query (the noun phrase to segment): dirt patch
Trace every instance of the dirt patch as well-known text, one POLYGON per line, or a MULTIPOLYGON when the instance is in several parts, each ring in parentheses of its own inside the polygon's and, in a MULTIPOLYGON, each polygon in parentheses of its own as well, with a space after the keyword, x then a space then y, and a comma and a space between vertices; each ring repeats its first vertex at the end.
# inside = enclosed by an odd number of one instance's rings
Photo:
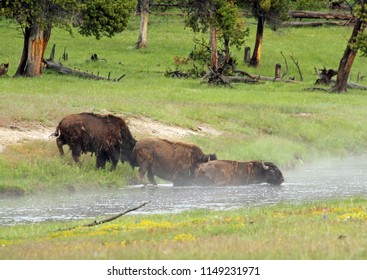
POLYGON ((51 133, 54 132, 54 128, 49 128, 36 124, 27 124, 18 123, 16 124, 8 124, 4 127, 0 127, 0 152, 4 151, 7 145, 18 143, 22 143, 26 141, 37 140, 48 140, 51 133))
MULTIPOLYGON (((160 137, 174 140, 178 140, 190 135, 219 135, 222 133, 208 126, 201 126, 197 127, 197 131, 176 126, 172 126, 161 123, 145 117, 125 117, 126 122, 127 122, 132 133, 137 139, 150 136, 156 137, 160 137)), ((0 125, 0 152, 4 151, 7 145, 19 143, 23 143, 27 141, 38 140, 52 141, 54 139, 49 136, 55 131, 55 127, 45 127, 35 123, 18 122, 16 123, 9 121, 1 120, 0 125)))
POLYGON ((190 135, 219 135, 222 133, 215 129, 208 126, 198 126, 196 130, 189 129, 176 126, 167 125, 153 120, 149 118, 143 117, 129 117, 125 118, 133 135, 136 135, 142 137, 146 137, 150 136, 166 138, 174 140, 178 140, 190 135))

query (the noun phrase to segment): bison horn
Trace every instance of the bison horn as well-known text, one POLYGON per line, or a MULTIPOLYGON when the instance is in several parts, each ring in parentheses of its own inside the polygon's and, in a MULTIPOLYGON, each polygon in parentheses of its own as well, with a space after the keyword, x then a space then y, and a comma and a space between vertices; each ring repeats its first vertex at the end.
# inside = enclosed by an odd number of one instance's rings
POLYGON ((269 168, 269 166, 267 166, 263 163, 265 162, 262 162, 262 168, 263 166, 264 170, 268 170, 269 168))

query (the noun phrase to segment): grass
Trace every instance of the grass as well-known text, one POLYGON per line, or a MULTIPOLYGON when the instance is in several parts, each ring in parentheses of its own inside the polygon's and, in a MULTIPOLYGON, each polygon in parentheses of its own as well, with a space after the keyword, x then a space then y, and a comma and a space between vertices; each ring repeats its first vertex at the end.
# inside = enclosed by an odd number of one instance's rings
MULTIPOLYGON (((231 260, 240 259, 314 260, 318 259, 345 260, 367 259, 366 240, 367 218, 366 199, 350 199, 339 201, 315 202, 302 205, 292 205, 288 204, 273 206, 249 208, 233 211, 217 211, 198 210, 169 215, 128 215, 112 222, 93 227, 77 227, 71 230, 60 230, 71 226, 65 223, 47 223, 28 225, 0 226, 0 259, 129 259, 134 260, 163 259, 227 259, 231 260)), ((82 225, 84 221, 77 221, 74 225, 82 225)))
MULTIPOLYGON (((335 27, 280 29, 277 33, 266 28, 261 65, 257 69, 249 68, 242 62, 243 50, 231 49, 238 62, 238 68, 257 74, 272 76, 275 63, 282 63, 285 70, 282 54, 286 57, 289 67, 286 77, 292 76, 299 80, 298 71, 290 58, 292 54, 301 67, 304 81, 295 84, 283 83, 235 84, 233 88, 208 86, 195 79, 172 79, 164 77, 164 71, 177 67, 173 62, 174 56, 187 57, 193 48, 194 34, 183 25, 183 18, 174 16, 151 16, 148 48, 139 51, 134 48, 138 33, 138 18, 133 18, 126 31, 115 37, 98 40, 83 37, 76 33, 72 37, 65 31, 54 28, 46 53, 46 58, 52 45, 56 43, 56 59, 60 58, 65 47, 70 59, 62 64, 106 76, 110 71, 112 78, 127 74, 120 82, 94 81, 56 74, 46 70, 42 78, 2 78, 0 90, 0 120, 5 124, 9 122, 36 123, 54 128, 61 118, 68 114, 89 111, 100 113, 110 112, 127 116, 145 116, 161 122, 197 130, 199 125, 207 124, 223 132, 222 136, 189 137, 184 140, 200 144, 205 151, 216 152, 219 158, 246 160, 261 159, 274 162, 283 169, 293 167, 301 157, 306 162, 333 155, 345 155, 365 152, 367 145, 367 128, 365 124, 367 100, 365 91, 351 90, 346 94, 327 94, 323 92, 312 92, 303 90, 312 86, 317 77, 313 68, 337 68, 340 59, 351 31, 349 27, 335 27), (103 60, 91 62, 90 57, 95 52, 103 60)), ((39 170, 60 170, 60 162, 55 152, 55 145, 41 145, 42 149, 36 149, 36 145, 25 144, 23 148, 14 147, 0 155, 0 161, 3 170, 0 174, 1 188, 13 187, 22 189, 35 190, 52 188, 55 182, 61 187, 79 181, 79 173, 70 162, 62 167, 63 171, 49 178, 39 177, 39 170), (20 179, 14 170, 22 169, 20 179), (22 176, 29 176, 26 186, 22 176), (68 173, 70 181, 64 178, 68 173)), ((21 54, 22 35, 15 25, 0 21, 0 29, 4 38, 12 38, 11 45, 8 39, 0 41, 0 61, 10 61, 10 74, 14 72, 21 54)), ((107 186, 121 181, 128 183, 135 180, 134 174, 125 166, 110 176, 98 175, 89 176, 91 182, 100 181, 107 186)), ((357 57, 353 65, 350 81, 355 82, 357 75, 365 75, 365 58, 357 57)), ((253 45, 255 33, 255 23, 249 19, 250 36, 246 45, 253 45)), ((94 163, 87 164, 88 172, 93 173, 94 163)))
MULTIPOLYGON (((75 34, 72 38, 64 31, 54 28, 45 57, 56 43, 56 57, 60 58, 65 47, 70 59, 64 65, 107 76, 110 71, 112 78, 127 74, 120 82, 94 81, 60 75, 46 70, 42 78, 11 78, 21 55, 22 35, 15 25, 0 20, 0 62, 10 62, 9 76, 0 78, 0 124, 5 125, 9 123, 36 124, 54 128, 64 115, 83 111, 110 112, 127 116, 145 116, 161 122, 197 130, 199 125, 209 125, 223 132, 221 136, 193 137, 184 139, 198 144, 207 152, 216 152, 219 158, 244 160, 261 159, 274 162, 282 169, 293 168, 301 157, 306 163, 330 156, 344 156, 367 151, 367 128, 365 124, 367 103, 366 91, 352 90, 345 94, 305 91, 316 81, 315 68, 337 68, 351 31, 349 27, 335 27, 280 29, 277 33, 266 28, 261 64, 257 69, 249 68, 242 62, 243 50, 232 50, 238 61, 238 68, 261 75, 273 76, 275 63, 281 63, 285 72, 285 66, 281 52, 286 57, 289 67, 286 77, 294 77, 299 80, 298 71, 290 59, 291 54, 299 63, 305 81, 297 83, 283 83, 235 84, 233 88, 209 86, 195 79, 170 79, 163 76, 165 71, 176 67, 173 62, 174 56, 187 57, 193 48, 193 32, 183 27, 183 18, 168 16, 164 17, 152 15, 150 19, 148 48, 141 50, 133 49, 138 35, 138 18, 133 18, 125 32, 113 38, 103 38, 98 41, 75 34), (89 59, 93 53, 104 59, 93 64, 89 59)), ((366 199, 354 199, 302 205, 280 205, 221 212, 197 211, 171 215, 125 216, 115 222, 91 228, 80 228, 70 231, 56 231, 69 226, 64 223, 46 223, 10 226, 0 226, 0 259, 366 259, 366 199)), ((47 141, 32 141, 10 146, 0 156, 0 193, 58 192, 66 188, 109 187, 120 187, 134 182, 136 174, 128 165, 118 164, 116 172, 94 170, 95 159, 83 155, 81 167, 76 167, 69 155, 60 160, 55 144, 47 141)), ((366 75, 365 58, 357 57, 352 67, 351 82, 356 82, 357 76, 366 75)), ((254 46, 255 24, 249 19, 250 35, 246 45, 254 46)), ((358 82, 366 85, 366 80, 358 82)))

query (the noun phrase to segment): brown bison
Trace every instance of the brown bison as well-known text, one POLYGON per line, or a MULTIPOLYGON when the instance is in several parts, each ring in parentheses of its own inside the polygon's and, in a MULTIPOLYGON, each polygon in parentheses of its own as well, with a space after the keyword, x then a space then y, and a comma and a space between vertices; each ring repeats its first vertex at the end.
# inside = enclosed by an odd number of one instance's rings
POLYGON ((154 178, 155 175, 161 178, 173 182, 174 186, 191 185, 193 182, 195 169, 197 168, 198 164, 216 159, 216 155, 214 154, 205 155, 199 147, 190 143, 178 142, 157 138, 145 138, 137 142, 132 154, 134 165, 139 167, 139 173, 141 182, 145 185, 143 179, 146 173, 149 180, 153 185, 157 185, 157 184, 154 178))
POLYGON ((284 181, 283 175, 276 165, 270 162, 253 161, 245 162, 226 160, 216 160, 200 164, 195 171, 195 183, 198 185, 205 185, 203 186, 212 185, 221 186, 255 184, 265 182, 270 184, 279 185, 283 183, 284 181))
POLYGON ((106 161, 111 161, 111 170, 114 170, 119 160, 124 161, 131 161, 131 154, 136 142, 124 120, 121 118, 111 115, 102 115, 91 113, 81 113, 79 114, 72 114, 65 117, 61 120, 55 131, 52 135, 57 137, 56 141, 60 156, 64 155, 63 145, 68 144, 72 152, 73 159, 78 163, 81 153, 91 152, 96 154, 96 168, 105 168, 106 161))

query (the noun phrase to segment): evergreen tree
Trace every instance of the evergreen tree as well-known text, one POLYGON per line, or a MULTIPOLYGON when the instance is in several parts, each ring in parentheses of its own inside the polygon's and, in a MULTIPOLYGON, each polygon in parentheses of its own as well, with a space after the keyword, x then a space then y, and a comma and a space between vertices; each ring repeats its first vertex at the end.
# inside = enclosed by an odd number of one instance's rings
POLYGON ((51 35, 51 31, 53 27, 59 27, 67 29, 71 32, 73 26, 78 27, 78 31, 83 35, 88 36, 95 36, 98 40, 102 36, 112 36, 122 31, 126 28, 128 19, 136 4, 136 0, 15 0, 11 1, 5 0, 0 0, 0 14, 10 19, 16 20, 23 30, 24 39, 22 56, 15 75, 18 76, 40 76, 42 73, 42 62, 45 50, 51 35))
POLYGON ((270 27, 274 30, 284 21, 288 20, 288 15, 290 3, 290 0, 242 0, 241 3, 250 8, 254 17, 257 21, 256 39, 252 57, 249 64, 251 66, 258 66, 260 62, 262 48, 265 23, 268 23, 270 27))

